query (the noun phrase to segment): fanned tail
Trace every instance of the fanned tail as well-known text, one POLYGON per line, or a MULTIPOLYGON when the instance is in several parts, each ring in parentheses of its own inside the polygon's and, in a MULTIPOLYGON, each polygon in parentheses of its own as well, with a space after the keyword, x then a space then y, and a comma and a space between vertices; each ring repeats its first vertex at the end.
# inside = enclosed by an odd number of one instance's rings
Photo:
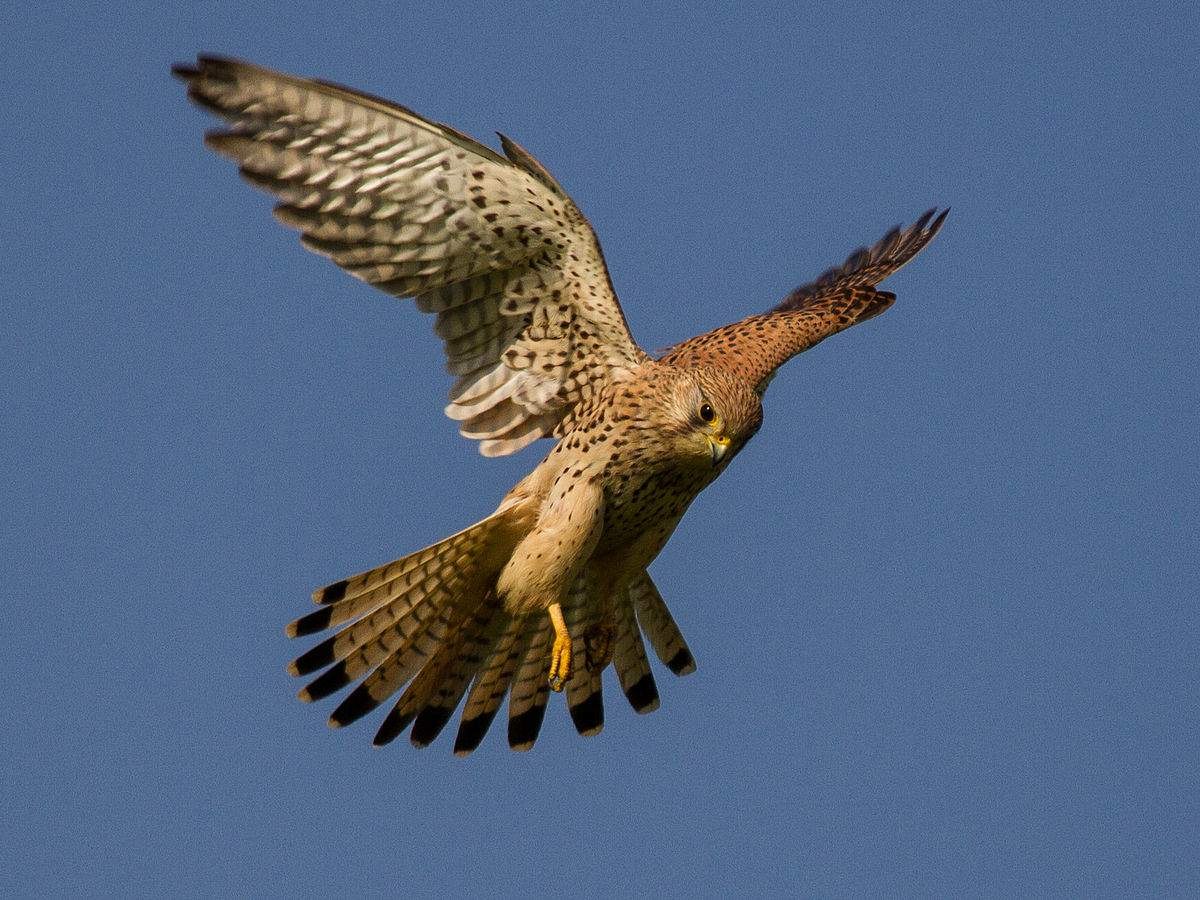
MULTIPOLYGON (((534 746, 543 723, 549 696, 547 680, 552 631, 545 615, 538 614, 511 620, 479 670, 466 703, 454 750, 457 755, 466 756, 478 747, 508 693, 508 743, 513 750, 526 751, 534 746)), ((678 676, 695 672, 695 661, 674 620, 647 572, 641 574, 610 603, 614 633, 610 658, 623 692, 636 713, 650 713, 659 707, 659 696, 643 640, 643 631, 662 662, 678 676)), ((590 584, 585 577, 576 585, 564 614, 573 637, 573 673, 565 688, 567 707, 577 731, 584 736, 597 735, 603 728, 602 672, 609 662, 589 668, 586 633, 598 622, 603 605, 588 593, 590 584)))
MULTIPOLYGON (((452 536, 393 562, 334 583, 313 593, 320 609, 287 625, 289 636, 309 635, 339 625, 345 626, 298 657, 288 666, 292 675, 303 676, 325 670, 298 693, 305 702, 324 698, 361 679, 361 683, 342 700, 329 719, 334 727, 346 726, 376 708, 412 680, 405 709, 414 703, 420 686, 432 685, 429 696, 420 698, 435 706, 449 700, 439 692, 444 685, 434 672, 455 674, 451 663, 460 651, 487 640, 488 629, 501 609, 492 590, 497 575, 516 542, 503 510, 452 536)), ((412 719, 424 711, 425 701, 413 711, 412 719)), ((428 713, 423 734, 436 715, 428 713)), ((395 727, 395 718, 389 718, 384 727, 395 727)))
MULTIPOLYGON (((411 744, 424 748, 440 734, 466 696, 453 752, 466 757, 478 747, 508 695, 508 741, 513 750, 530 750, 540 734, 549 697, 547 680, 552 629, 544 612, 511 616, 495 593, 495 579, 517 540, 500 512, 461 532, 411 555, 315 591, 318 610, 291 623, 286 632, 295 637, 342 625, 338 631, 296 658, 288 668, 295 675, 319 674, 298 694, 305 702, 320 699, 358 682, 331 713, 329 724, 338 728, 358 720, 401 693, 375 733, 374 745, 388 744, 411 727, 411 744)), ((643 631, 660 659, 677 675, 692 672, 696 666, 675 622, 646 572, 606 603, 598 602, 592 580, 583 574, 565 604, 567 622, 574 639, 573 675, 566 685, 566 704, 577 731, 585 737, 599 733, 603 726, 602 671, 611 661, 622 689, 634 710, 642 714, 658 708, 659 697, 643 641, 643 631), (612 634, 611 650, 598 661, 591 656, 589 635, 598 627, 612 634)))

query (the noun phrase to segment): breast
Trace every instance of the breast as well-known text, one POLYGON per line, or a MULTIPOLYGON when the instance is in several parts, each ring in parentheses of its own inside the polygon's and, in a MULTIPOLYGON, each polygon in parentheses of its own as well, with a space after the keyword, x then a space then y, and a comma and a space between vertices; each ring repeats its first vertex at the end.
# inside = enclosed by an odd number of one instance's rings
POLYGON ((643 541, 648 536, 662 534, 654 555, 674 530, 687 508, 699 493, 711 480, 711 474, 703 471, 675 469, 644 471, 612 479, 606 491, 604 526, 597 553, 602 554, 643 541))

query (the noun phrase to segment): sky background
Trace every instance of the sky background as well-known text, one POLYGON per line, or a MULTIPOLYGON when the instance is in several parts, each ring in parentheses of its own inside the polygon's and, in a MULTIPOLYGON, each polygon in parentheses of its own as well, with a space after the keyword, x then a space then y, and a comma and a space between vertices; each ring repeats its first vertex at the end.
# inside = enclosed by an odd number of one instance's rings
POLYGON ((435 4, 151 4, 114 14, 102 3, 4 6, 0 328, 3 502, 5 732, 0 742, 0 893, 286 894, 475 892, 713 894, 1196 895, 1200 890, 1200 734, 1198 256, 1197 6, 1126 3, 1077 5, 852 4, 703 6, 435 4), (452 758, 450 733, 428 750, 370 748, 373 723, 334 734, 323 723, 331 705, 302 706, 283 665, 302 648, 282 635, 313 587, 414 550, 483 516, 549 445, 485 461, 440 413, 449 382, 429 320, 308 254, 269 215, 269 202, 200 144, 209 122, 167 72, 199 51, 218 52, 376 92, 487 140, 503 129, 543 159, 595 223, 636 338, 655 349, 759 309, 935 203, 954 207, 939 238, 886 287, 900 296, 892 311, 795 359, 772 384, 761 434, 693 508, 652 571, 698 657, 699 672, 683 680, 657 668, 663 708, 638 718, 608 681, 606 730, 582 740, 556 699, 534 752, 511 754, 497 728, 469 761, 452 758))

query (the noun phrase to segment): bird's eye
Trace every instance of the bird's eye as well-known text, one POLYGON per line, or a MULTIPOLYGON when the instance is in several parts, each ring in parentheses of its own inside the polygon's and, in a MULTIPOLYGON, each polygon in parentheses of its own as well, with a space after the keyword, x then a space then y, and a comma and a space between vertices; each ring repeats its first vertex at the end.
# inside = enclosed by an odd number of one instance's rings
POLYGON ((702 421, 707 423, 712 422, 715 417, 715 413, 711 405, 706 403, 699 408, 699 415, 702 421))

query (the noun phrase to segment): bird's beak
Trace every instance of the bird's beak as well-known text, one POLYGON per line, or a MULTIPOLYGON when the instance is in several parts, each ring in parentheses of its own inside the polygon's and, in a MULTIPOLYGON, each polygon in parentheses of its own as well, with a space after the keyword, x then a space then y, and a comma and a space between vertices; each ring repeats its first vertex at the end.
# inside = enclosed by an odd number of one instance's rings
POLYGON ((714 467, 719 464, 728 451, 731 442, 729 436, 722 434, 717 435, 712 435, 708 437, 712 459, 714 467))

